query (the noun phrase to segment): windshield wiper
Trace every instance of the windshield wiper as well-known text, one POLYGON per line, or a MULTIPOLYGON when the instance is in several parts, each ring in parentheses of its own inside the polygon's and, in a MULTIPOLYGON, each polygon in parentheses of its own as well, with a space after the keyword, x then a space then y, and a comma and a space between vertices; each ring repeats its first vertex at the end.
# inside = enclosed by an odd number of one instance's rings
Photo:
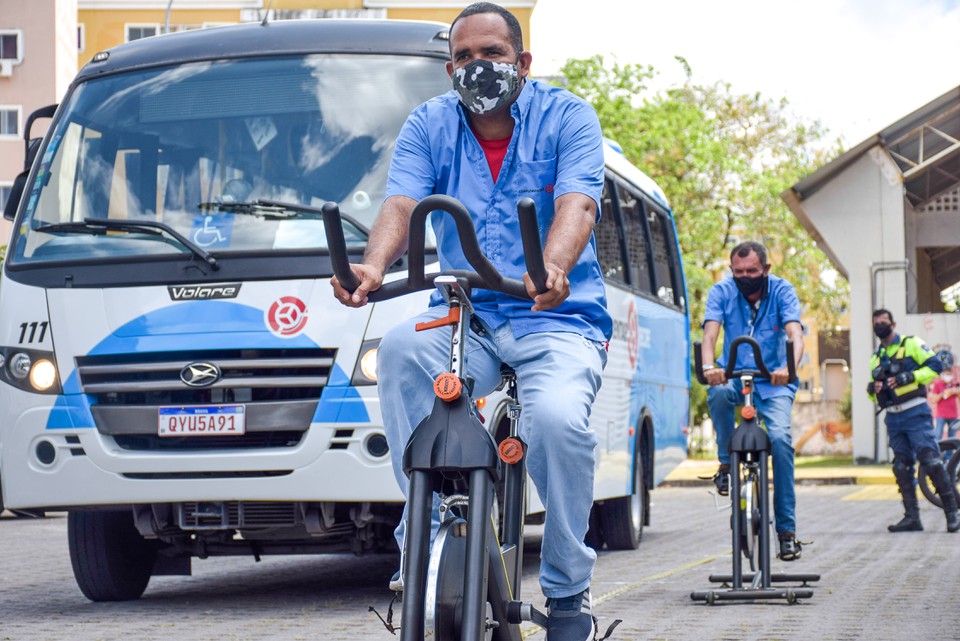
POLYGON ((215 270, 220 269, 215 257, 167 224, 155 221, 134 221, 114 219, 104 219, 88 217, 81 222, 58 223, 43 225, 33 230, 40 232, 59 232, 105 234, 109 231, 115 231, 135 233, 145 233, 159 236, 166 235, 174 239, 215 270))
POLYGON ((241 202, 227 202, 213 201, 211 202, 201 202, 196 206, 200 209, 206 211, 210 210, 231 213, 261 216, 268 219, 286 219, 294 217, 296 213, 287 209, 267 204, 263 201, 241 202))
MULTIPOLYGON (((205 202, 197 204, 199 209, 206 210, 217 210, 230 213, 257 215, 269 219, 287 219, 304 217, 310 219, 322 219, 322 209, 288 202, 259 199, 251 202, 205 202)), ((341 213, 341 218, 357 229, 364 236, 369 237, 369 229, 356 219, 346 214, 341 213)))

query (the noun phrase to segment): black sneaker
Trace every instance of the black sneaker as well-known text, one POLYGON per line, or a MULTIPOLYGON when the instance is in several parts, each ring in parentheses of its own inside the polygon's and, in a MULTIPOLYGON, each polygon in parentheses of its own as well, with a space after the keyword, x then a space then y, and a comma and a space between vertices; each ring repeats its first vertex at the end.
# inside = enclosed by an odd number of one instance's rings
POLYGON ((784 531, 786 532, 778 532, 779 546, 779 552, 778 557, 784 561, 792 561, 800 558, 802 550, 801 542, 797 538, 794 532, 784 531))
POLYGON ((730 480, 730 468, 729 464, 720 464, 717 473, 712 477, 719 496, 729 496, 730 480))
POLYGON ((595 624, 591 609, 591 599, 589 589, 575 595, 561 598, 548 598, 546 605, 548 609, 548 625, 546 635, 546 641, 591 641, 595 636, 595 624))

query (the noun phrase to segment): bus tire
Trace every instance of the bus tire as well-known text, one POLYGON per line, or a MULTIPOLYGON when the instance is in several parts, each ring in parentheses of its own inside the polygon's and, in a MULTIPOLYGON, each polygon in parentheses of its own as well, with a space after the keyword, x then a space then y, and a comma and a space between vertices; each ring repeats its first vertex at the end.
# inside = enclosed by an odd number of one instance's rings
POLYGON ((595 550, 602 550, 604 543, 604 539, 602 529, 600 513, 602 506, 596 502, 591 509, 588 525, 588 530, 584 542, 587 546, 595 550))
POLYGON ((641 539, 646 518, 647 493, 642 452, 636 458, 634 488, 634 493, 629 496, 606 500, 600 507, 600 516, 604 540, 609 550, 633 550, 638 548, 641 539))
POLYGON ((120 601, 137 599, 142 595, 149 581, 157 554, 156 548, 140 535, 129 512, 103 511, 71 511, 68 516, 68 536, 70 557, 76 581, 83 594, 92 601, 120 601))

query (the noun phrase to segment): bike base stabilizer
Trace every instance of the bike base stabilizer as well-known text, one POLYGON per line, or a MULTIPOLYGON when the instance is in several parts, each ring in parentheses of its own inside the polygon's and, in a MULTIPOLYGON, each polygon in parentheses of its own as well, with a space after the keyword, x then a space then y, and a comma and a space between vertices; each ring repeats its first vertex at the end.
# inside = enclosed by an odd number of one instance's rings
MULTIPOLYGON (((802 584, 801 587, 808 587, 810 582, 815 582, 820 580, 820 574, 806 573, 791 574, 783 573, 771 573, 769 581, 773 583, 798 582, 802 584)), ((708 579, 710 583, 732 584, 733 580, 732 575, 710 575, 708 579)), ((753 573, 745 573, 742 578, 743 582, 748 583, 753 581, 755 576, 753 573)))
POLYGON ((809 588, 784 588, 780 589, 772 588, 743 588, 739 589, 696 591, 691 593, 691 599, 698 601, 704 601, 711 605, 719 601, 786 600, 789 604, 794 604, 800 599, 812 598, 813 590, 809 588))

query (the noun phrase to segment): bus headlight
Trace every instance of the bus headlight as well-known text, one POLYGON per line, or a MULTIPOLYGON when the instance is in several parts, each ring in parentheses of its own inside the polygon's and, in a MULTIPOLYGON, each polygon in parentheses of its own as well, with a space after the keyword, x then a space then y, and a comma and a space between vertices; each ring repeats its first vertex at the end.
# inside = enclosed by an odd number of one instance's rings
POLYGON ((28 376, 32 363, 30 356, 22 352, 17 352, 10 360, 8 370, 13 378, 19 381, 21 381, 28 376))
POLYGON ((374 385, 378 382, 376 376, 377 356, 380 340, 380 339, 364 341, 361 347, 360 354, 350 383, 355 386, 368 385, 374 385))
POLYGON ((34 363, 30 371, 30 384, 37 390, 42 392, 47 390, 54 385, 57 379, 55 366, 50 360, 42 359, 34 363))
POLYGON ((28 392, 47 394, 60 394, 62 391, 53 353, 51 352, 13 347, 0 347, 0 381, 28 392))

